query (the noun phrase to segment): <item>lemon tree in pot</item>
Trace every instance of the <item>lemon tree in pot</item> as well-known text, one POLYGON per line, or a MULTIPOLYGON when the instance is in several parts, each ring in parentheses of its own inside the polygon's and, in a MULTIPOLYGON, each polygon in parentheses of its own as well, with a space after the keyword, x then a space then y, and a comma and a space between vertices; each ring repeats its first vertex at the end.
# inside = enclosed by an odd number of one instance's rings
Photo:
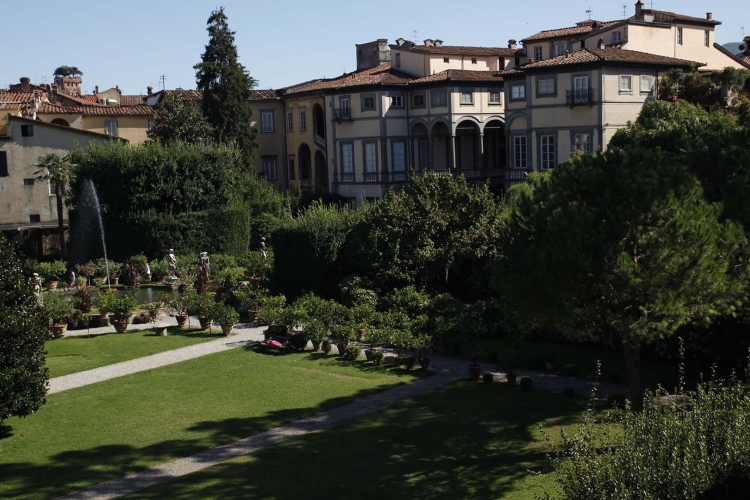
POLYGON ((227 336, 231 334, 233 327, 239 322, 239 315, 236 310, 222 303, 213 303, 211 314, 213 320, 219 324, 224 335, 227 336))
POLYGON ((72 301, 57 293, 49 293, 44 295, 43 304, 45 309, 51 321, 51 329, 52 333, 55 338, 60 338, 64 337, 67 330, 67 323, 64 322, 66 318, 75 314, 76 310, 73 305, 72 301))
POLYGON ((419 335, 413 339, 413 347, 417 353, 417 359, 421 368, 425 370, 429 369, 431 362, 429 355, 432 345, 432 338, 428 335, 419 335))
MULTIPOLYGON (((262 298, 257 316, 257 320, 268 325, 268 329, 264 331, 264 335, 271 336, 274 331, 279 331, 280 327, 283 323, 283 318, 286 305, 286 298, 283 294, 276 296, 267 296, 262 298)), ((284 330, 282 334, 286 334, 286 327, 284 330)))
POLYGON ((66 272, 66 266, 65 262, 57 260, 59 261, 45 262, 39 263, 37 267, 37 271, 44 283, 44 286, 49 289, 56 289, 61 278, 66 272))
POLYGON ((181 293, 176 290, 171 293, 167 299, 167 305, 173 310, 177 323, 180 328, 183 328, 188 321, 188 310, 191 297, 195 292, 188 291, 181 293))
POLYGON ((194 296, 192 307, 194 311, 198 316, 201 330, 210 329, 213 319, 212 317, 214 300, 212 294, 206 293, 199 293, 194 296))
POLYGON ((137 306, 137 302, 134 296, 130 294, 127 294, 119 298, 114 299, 110 308, 110 312, 112 315, 112 323, 118 333, 124 333, 127 329, 130 320, 130 316, 137 306))
POLYGON ((312 343, 313 348, 316 352, 320 350, 322 343, 327 337, 329 332, 328 329, 323 322, 317 319, 311 319, 304 323, 303 330, 305 338, 312 343))

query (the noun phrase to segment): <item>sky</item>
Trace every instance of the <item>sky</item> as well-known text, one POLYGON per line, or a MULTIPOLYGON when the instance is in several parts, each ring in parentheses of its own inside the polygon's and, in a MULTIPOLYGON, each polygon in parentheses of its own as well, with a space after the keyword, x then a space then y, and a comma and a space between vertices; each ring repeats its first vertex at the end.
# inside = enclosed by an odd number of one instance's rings
MULTIPOLYGON (((162 89, 161 75, 165 76, 166 88, 195 89, 195 64, 199 62, 208 40, 206 22, 212 10, 223 4, 243 64, 257 81, 259 89, 278 88, 317 78, 338 76, 356 68, 355 44, 386 38, 392 43, 400 37, 422 41, 426 38, 441 39, 448 45, 506 47, 510 38, 521 39, 542 30, 572 26, 588 17, 587 10, 593 10, 591 18, 603 21, 623 18, 623 7, 628 17, 633 15, 635 0, 575 0, 559 1, 525 0, 514 2, 494 0, 436 0, 421 2, 398 0, 363 2, 340 0, 295 1, 201 0, 131 0, 114 2, 81 0, 63 5, 49 0, 17 1, 5 0, 0 19, 6 48, 0 61, 0 88, 18 82, 20 77, 27 76, 35 83, 51 83, 53 70, 61 65, 77 66, 83 73, 83 86, 86 93, 92 93, 96 85, 101 91, 118 85, 126 95, 146 93, 147 86, 162 89)), ((741 41, 743 30, 750 35, 750 11, 745 0, 698 1, 694 0, 656 0, 652 8, 700 17, 711 11, 723 24, 717 27, 716 41, 721 44, 741 41)))

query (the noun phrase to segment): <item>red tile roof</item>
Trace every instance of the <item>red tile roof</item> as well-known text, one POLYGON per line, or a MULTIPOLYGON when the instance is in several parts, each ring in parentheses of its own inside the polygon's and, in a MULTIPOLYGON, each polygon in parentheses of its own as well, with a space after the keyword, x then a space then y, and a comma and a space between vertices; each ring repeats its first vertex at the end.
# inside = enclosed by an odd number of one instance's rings
POLYGON ((44 103, 39 106, 38 114, 80 114, 88 116, 148 116, 153 114, 153 109, 149 106, 145 105, 133 106, 63 106, 44 103))
POLYGON ((451 69, 411 81, 408 85, 413 85, 417 84, 444 81, 502 81, 502 76, 505 72, 489 71, 482 71, 464 70, 451 69))
MULTIPOLYGON (((643 9, 643 14, 654 15, 654 22, 667 24, 671 24, 675 21, 688 21, 711 25, 720 25, 722 22, 711 19, 711 21, 705 17, 698 17, 690 16, 663 11, 648 9, 643 9)), ((635 15, 629 19, 630 20, 635 20, 635 15)))
POLYGON ((144 105, 146 97, 145 95, 121 95, 119 102, 120 106, 135 106, 144 105))
POLYGON ((88 94, 81 96, 81 98, 86 101, 91 103, 98 104, 99 102, 99 96, 96 94, 88 94))
MULTIPOLYGON (((197 90, 188 90, 182 89, 181 92, 182 99, 190 101, 200 101, 203 99, 203 95, 201 91, 197 90)), ((162 91, 163 96, 161 97, 166 97, 176 92, 176 90, 166 90, 162 91)))
POLYGON ((276 90, 270 89, 264 90, 253 90, 250 96, 250 100, 275 100, 279 99, 279 95, 277 94, 276 90))
POLYGON ((616 62, 649 65, 655 65, 685 67, 689 67, 693 65, 702 66, 706 64, 692 61, 662 56, 635 51, 614 48, 606 49, 596 49, 588 48, 554 58, 527 64, 521 67, 525 70, 549 67, 557 67, 573 65, 596 62, 616 62))
MULTIPOLYGON (((34 100, 34 96, 33 92, 4 92, 0 94, 0 102, 9 103, 22 103, 31 102, 34 100)), ((44 97, 44 93, 41 94, 42 100, 44 97)))
POLYGON ((571 36, 587 34, 590 33, 596 29, 604 29, 622 22, 624 22, 620 20, 603 22, 591 20, 593 21, 587 21, 579 22, 576 26, 542 31, 521 40, 525 44, 526 42, 571 36))
POLYGON ((416 78, 396 70, 392 69, 390 64, 386 64, 371 68, 346 74, 338 78, 320 80, 307 85, 303 85, 294 87, 286 92, 285 95, 312 91, 335 90, 358 87, 381 85, 405 85, 416 78))
POLYGON ((514 56, 520 49, 504 48, 482 47, 458 46, 415 46, 408 48, 405 46, 391 45, 391 49, 406 50, 412 52, 445 55, 484 56, 514 56))

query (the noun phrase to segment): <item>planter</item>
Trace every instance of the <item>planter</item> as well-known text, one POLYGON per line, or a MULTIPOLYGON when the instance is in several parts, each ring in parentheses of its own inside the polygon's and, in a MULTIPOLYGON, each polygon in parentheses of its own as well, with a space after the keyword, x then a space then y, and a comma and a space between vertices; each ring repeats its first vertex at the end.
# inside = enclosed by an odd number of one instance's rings
POLYGON ((336 344, 338 351, 338 352, 340 356, 343 355, 345 350, 348 345, 349 344, 340 343, 342 344, 336 344))
POLYGON ((374 353, 375 351, 371 349, 368 349, 364 351, 367 361, 373 361, 374 357, 374 353))
POLYGON ((160 336, 167 336, 167 327, 155 327, 155 335, 160 336))
POLYGON ((516 383, 517 376, 516 374, 511 372, 506 374, 506 378, 509 385, 514 386, 516 383))
POLYGON ((272 338, 272 334, 270 329, 267 329, 263 331, 265 341, 266 340, 268 340, 272 338))
POLYGON ((124 333, 127 329, 129 323, 129 319, 121 319, 123 320, 112 319, 111 322, 113 325, 117 333, 124 333))
POLYGON ((184 328, 188 321, 188 317, 187 313, 182 315, 177 315, 175 316, 177 323, 180 328, 184 328))
POLYGON ((482 368, 481 365, 477 364, 470 364, 469 366, 468 364, 469 379, 475 381, 479 379, 482 372, 482 368))
POLYGON ((320 351, 321 345, 322 345, 322 341, 311 341, 313 349, 316 352, 320 351))
POLYGON ((52 334, 54 338, 64 338, 67 330, 67 324, 62 323, 60 324, 54 324, 50 327, 52 334))
POLYGON ((209 329, 212 323, 212 319, 205 316, 198 316, 199 321, 200 325, 200 329, 203 330, 209 329))
POLYGON ((418 361, 422 369, 425 370, 429 369, 431 363, 431 359, 427 357, 420 357, 418 361))
POLYGON ((360 328, 356 330, 357 336, 357 341, 360 343, 364 343, 365 341, 366 328, 360 328))
POLYGON ((258 311, 257 309, 255 310, 247 310, 246 312, 249 322, 255 322, 255 321, 257 318, 258 311))
POLYGON ((235 326, 231 323, 227 323, 229 324, 222 324, 221 327, 222 331, 225 336, 229 336, 232 332, 233 326, 235 326))
POLYGON ((109 311, 100 311, 100 315, 101 319, 105 320, 109 318, 109 311))
POLYGON ((396 367, 402 366, 401 365, 402 361, 400 356, 394 356, 393 358, 393 362, 396 367))
POLYGON ((119 277, 110 277, 110 285, 114 285, 115 286, 119 284, 119 277))
POLYGON ((48 281, 44 283, 44 286, 48 289, 53 290, 51 289, 56 289, 58 285, 58 281, 48 281))

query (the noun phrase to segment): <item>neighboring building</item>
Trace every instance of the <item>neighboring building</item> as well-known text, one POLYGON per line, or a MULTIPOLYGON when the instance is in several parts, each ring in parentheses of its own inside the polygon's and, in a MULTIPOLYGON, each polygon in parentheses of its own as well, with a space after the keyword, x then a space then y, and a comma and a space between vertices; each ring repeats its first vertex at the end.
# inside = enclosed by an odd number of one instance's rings
POLYGON ((506 183, 510 184, 522 180, 528 171, 552 169, 575 153, 589 154, 606 150, 608 142, 617 130, 625 127, 628 121, 635 121, 645 103, 657 99, 659 78, 671 68, 689 69, 698 62, 615 48, 605 49, 603 40, 599 48, 582 50, 538 62, 529 63, 511 74, 506 74, 506 120, 508 125, 507 142, 509 165, 506 183))
MULTIPOLYGON (((58 219, 55 190, 47 181, 34 180, 39 169, 35 166, 40 156, 51 153, 63 156, 67 154, 77 145, 85 148, 91 141, 106 141, 112 139, 106 135, 57 125, 12 115, 5 115, 6 124, 5 132, 0 132, 0 230, 6 232, 11 239, 23 234, 27 241, 27 250, 33 255, 39 256, 56 253, 58 241, 57 236, 58 219)), ((67 214, 65 214, 65 225, 67 228, 67 214)))
POLYGON ((740 52, 736 56, 741 59, 742 59, 744 63, 748 64, 750 67, 750 36, 744 37, 743 43, 739 47, 740 52))
POLYGON ((93 105, 65 106, 46 103, 40 105, 36 111, 36 115, 39 120, 76 129, 103 134, 128 140, 133 145, 143 144, 148 138, 147 134, 153 114, 153 109, 147 105, 131 106, 111 106, 93 105))
POLYGON ((287 179, 284 172, 285 158, 285 135, 283 125, 283 105, 276 92, 271 90, 254 91, 250 97, 253 116, 252 126, 256 129, 258 148, 255 153, 256 157, 256 167, 259 175, 260 175, 279 189, 285 189, 287 179))

